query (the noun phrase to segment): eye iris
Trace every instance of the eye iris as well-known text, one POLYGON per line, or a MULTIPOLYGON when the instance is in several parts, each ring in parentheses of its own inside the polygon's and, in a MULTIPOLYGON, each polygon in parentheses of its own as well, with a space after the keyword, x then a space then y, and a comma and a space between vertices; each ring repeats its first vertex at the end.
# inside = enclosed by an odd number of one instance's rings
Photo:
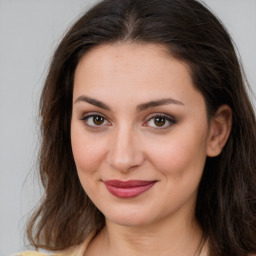
POLYGON ((94 116, 93 119, 94 124, 96 125, 100 125, 104 123, 104 118, 100 116, 94 116))
POLYGON ((154 120, 155 125, 159 127, 160 127, 164 125, 165 125, 166 119, 163 117, 156 117, 154 120))

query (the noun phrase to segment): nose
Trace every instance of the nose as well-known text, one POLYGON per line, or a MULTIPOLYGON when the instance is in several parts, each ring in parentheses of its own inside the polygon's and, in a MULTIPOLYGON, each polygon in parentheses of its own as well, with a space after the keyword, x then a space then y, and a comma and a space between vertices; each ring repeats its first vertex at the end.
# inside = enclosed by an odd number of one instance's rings
POLYGON ((144 159, 144 155, 142 149, 142 145, 139 143, 138 136, 134 130, 123 127, 114 132, 110 142, 111 143, 107 157, 107 161, 110 166, 115 169, 121 172, 126 172, 131 170, 139 166, 143 163, 144 159))

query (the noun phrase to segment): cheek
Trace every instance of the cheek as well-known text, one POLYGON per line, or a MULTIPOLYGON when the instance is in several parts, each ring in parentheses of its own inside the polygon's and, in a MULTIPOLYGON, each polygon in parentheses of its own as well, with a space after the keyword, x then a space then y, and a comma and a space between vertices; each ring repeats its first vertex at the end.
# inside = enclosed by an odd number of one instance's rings
POLYGON ((205 164, 206 154, 207 132, 201 129, 199 133, 197 129, 192 130, 190 126, 190 130, 179 130, 168 137, 168 136, 159 142, 152 145, 152 141, 148 147, 148 153, 153 165, 166 176, 172 176, 172 181, 177 182, 177 180, 186 180, 201 177, 202 172, 205 164))
POLYGON ((104 149, 103 142, 98 136, 96 137, 95 135, 86 133, 84 127, 81 127, 74 125, 71 128, 71 137, 72 149, 75 162, 79 179, 83 188, 88 196, 90 197, 92 201, 95 201, 95 195, 96 197, 95 189, 96 191, 99 184, 100 177, 98 171, 102 162, 104 158, 104 149))
POLYGON ((86 133, 84 128, 78 125, 74 124, 75 125, 71 125, 71 141, 73 154, 79 176, 84 175, 93 175, 96 171, 101 161, 104 157, 104 146, 103 141, 99 137, 94 134, 90 134, 86 133))

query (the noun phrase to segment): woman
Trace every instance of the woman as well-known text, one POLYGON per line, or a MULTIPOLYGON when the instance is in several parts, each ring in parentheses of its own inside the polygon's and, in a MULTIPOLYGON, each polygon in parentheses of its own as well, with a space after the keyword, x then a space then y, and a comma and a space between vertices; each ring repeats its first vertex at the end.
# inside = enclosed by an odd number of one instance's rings
POLYGON ((28 225, 28 236, 33 246, 55 252, 59 255, 141 255, 170 255, 233 256, 252 255, 256 253, 256 157, 256 140, 255 115, 247 94, 240 67, 230 37, 221 24, 203 5, 194 0, 105 0, 98 4, 78 20, 68 32, 55 52, 41 98, 42 134, 43 138, 40 156, 40 172, 45 194, 41 204, 28 225))

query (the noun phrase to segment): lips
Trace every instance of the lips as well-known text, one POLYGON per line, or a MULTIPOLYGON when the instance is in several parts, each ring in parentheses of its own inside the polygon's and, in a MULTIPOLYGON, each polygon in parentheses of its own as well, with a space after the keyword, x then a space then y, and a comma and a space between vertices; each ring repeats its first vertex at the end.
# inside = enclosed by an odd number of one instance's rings
POLYGON ((114 180, 113 180, 106 180, 108 181, 104 181, 104 183, 109 192, 113 195, 119 198, 131 198, 136 197, 150 189, 156 182, 156 181, 135 180, 126 181, 114 180))

